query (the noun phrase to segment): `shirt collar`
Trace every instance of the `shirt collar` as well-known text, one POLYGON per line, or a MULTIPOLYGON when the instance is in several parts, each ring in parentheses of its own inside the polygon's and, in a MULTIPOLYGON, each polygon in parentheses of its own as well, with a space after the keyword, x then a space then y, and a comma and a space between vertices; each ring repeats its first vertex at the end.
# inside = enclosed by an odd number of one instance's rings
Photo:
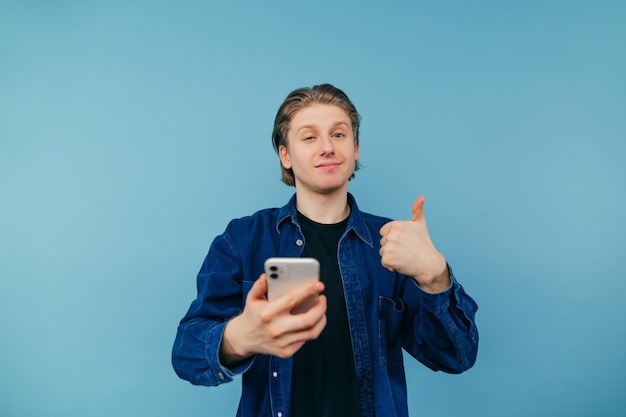
MULTIPOLYGON (((372 237, 367 227, 364 219, 352 194, 348 193, 348 203, 351 209, 351 211, 346 232, 353 230, 358 237, 369 246, 373 248, 373 242, 372 237)), ((296 195, 295 192, 288 203, 279 210, 276 223, 276 231, 280 234, 282 225, 286 220, 290 219, 292 223, 298 225, 296 203, 296 195)))

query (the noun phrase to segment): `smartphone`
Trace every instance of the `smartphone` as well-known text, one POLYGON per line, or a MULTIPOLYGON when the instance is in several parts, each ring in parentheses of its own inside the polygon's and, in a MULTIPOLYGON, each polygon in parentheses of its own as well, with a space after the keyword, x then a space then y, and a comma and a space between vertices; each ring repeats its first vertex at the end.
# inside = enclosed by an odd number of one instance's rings
MULTIPOLYGON (((283 295, 300 286, 307 283, 319 280, 319 262, 313 258, 289 258, 273 257, 266 260, 264 266, 268 284, 268 300, 273 301, 279 298, 283 295)), ((292 314, 299 314, 307 311, 316 303, 318 296, 316 295, 306 299, 291 311, 292 314)))

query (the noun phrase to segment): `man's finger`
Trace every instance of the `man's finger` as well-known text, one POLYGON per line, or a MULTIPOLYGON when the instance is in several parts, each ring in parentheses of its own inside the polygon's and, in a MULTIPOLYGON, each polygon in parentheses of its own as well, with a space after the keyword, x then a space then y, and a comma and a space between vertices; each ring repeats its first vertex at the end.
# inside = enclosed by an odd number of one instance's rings
POLYGON ((319 295, 324 289, 324 284, 318 280, 317 282, 304 284, 294 289, 270 303, 272 313, 277 313, 291 310, 302 303, 309 297, 319 295))
POLYGON ((269 304, 267 309, 263 310, 263 315, 272 315, 274 318, 273 324, 274 332, 274 337, 283 339, 283 343, 286 343, 285 340, 297 340, 299 332, 308 332, 317 325, 321 320, 325 320, 325 316, 327 309, 327 299, 323 294, 319 295, 315 305, 306 312, 299 314, 290 314, 290 309, 279 309, 278 312, 269 310, 274 308, 281 302, 283 298, 288 296, 288 294, 269 304))
POLYGON ((425 196, 419 196, 414 202, 412 208, 412 221, 415 222, 425 222, 424 211, 425 196))
MULTIPOLYGON (((389 231, 391 227, 390 222, 389 222, 384 225, 383 225, 379 231, 379 234, 384 237, 389 231)), ((383 244, 381 241, 381 245, 383 244)))
POLYGON ((258 298, 265 299, 265 295, 267 291, 267 280, 266 275, 264 272, 254 283, 251 288, 247 296, 253 299, 258 298))

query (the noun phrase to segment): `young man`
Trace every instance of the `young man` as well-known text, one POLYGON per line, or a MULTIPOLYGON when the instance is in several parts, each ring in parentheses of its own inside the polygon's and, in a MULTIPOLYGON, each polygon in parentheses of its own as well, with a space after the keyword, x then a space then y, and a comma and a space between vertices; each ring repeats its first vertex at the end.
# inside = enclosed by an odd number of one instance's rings
POLYGON ((402 348, 430 369, 459 374, 474 365, 479 337, 474 320, 477 307, 450 272, 444 257, 436 250, 429 237, 423 211, 424 197, 415 199, 411 221, 395 221, 361 212, 347 187, 358 166, 360 118, 354 105, 342 91, 328 84, 293 91, 278 109, 272 138, 280 159, 284 182, 295 187, 295 194, 285 207, 259 211, 251 216, 231 221, 225 232, 214 240, 198 276, 198 295, 180 324, 173 349, 173 365, 178 375, 196 385, 218 385, 242 374, 242 394, 237 415, 242 417, 375 416, 408 416, 407 395, 402 348), (271 302, 266 299, 267 279, 263 271, 264 260, 273 257, 314 257, 321 262, 321 282, 304 285, 271 302), (317 293, 317 303, 304 314, 290 314, 293 308, 317 293))

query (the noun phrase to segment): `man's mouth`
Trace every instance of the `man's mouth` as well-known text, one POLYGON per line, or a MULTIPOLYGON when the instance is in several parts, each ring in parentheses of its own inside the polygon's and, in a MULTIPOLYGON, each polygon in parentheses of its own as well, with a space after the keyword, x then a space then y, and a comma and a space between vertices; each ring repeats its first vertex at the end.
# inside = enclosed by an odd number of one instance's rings
POLYGON ((316 168, 326 168, 339 166, 340 164, 339 162, 331 161, 325 161, 327 162, 322 162, 315 165, 316 168))

